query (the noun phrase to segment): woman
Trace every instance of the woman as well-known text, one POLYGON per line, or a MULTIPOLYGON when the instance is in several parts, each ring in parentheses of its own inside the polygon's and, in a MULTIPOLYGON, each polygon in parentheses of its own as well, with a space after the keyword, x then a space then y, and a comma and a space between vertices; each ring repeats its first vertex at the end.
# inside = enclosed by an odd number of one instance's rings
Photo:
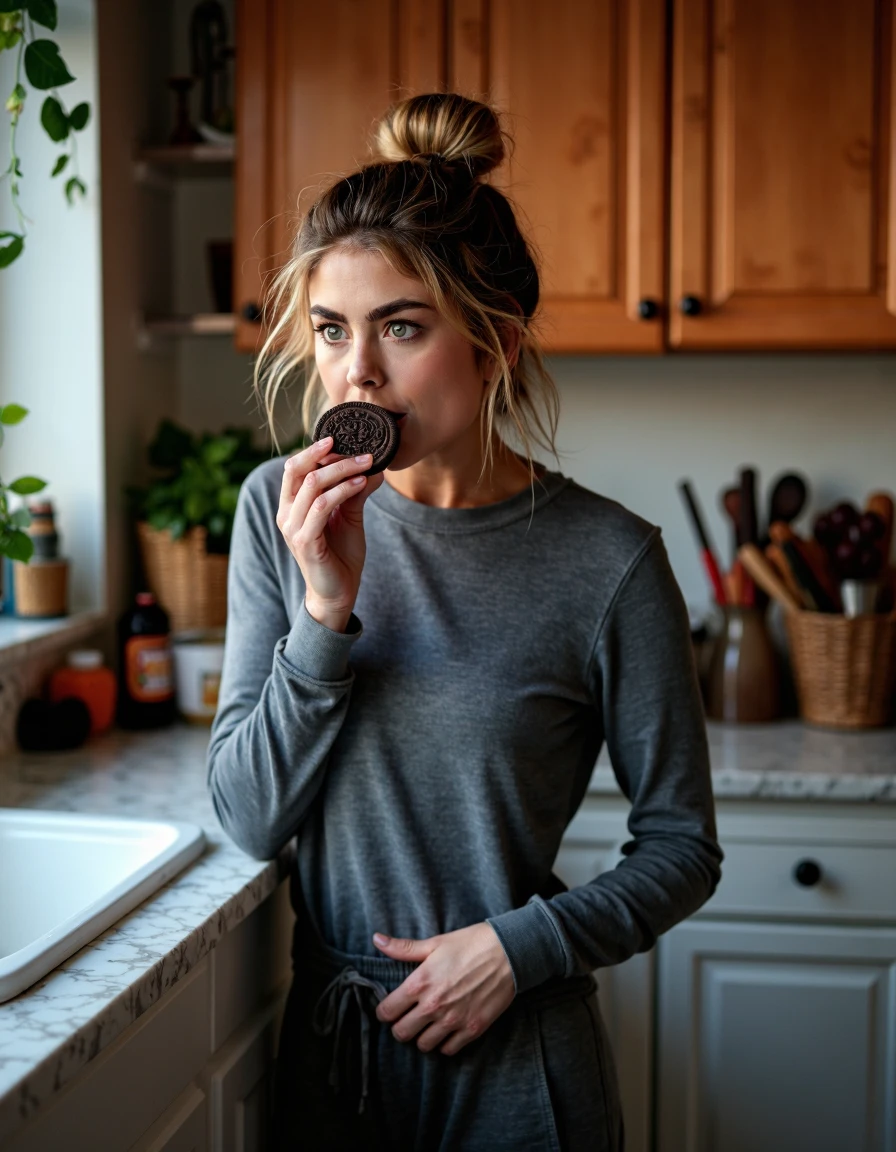
POLYGON ((225 663, 208 758, 210 792, 224 830, 251 855, 267 859, 296 836, 294 978, 281 1031, 275 1108, 276 1148, 620 1150, 623 1127, 614 1063, 598 1007, 592 969, 621 962, 704 904, 720 877, 705 731, 684 605, 656 526, 533 461, 533 441, 553 450, 557 399, 532 333, 539 277, 507 198, 481 178, 505 156, 502 132, 491 108, 450 94, 417 97, 393 107, 378 127, 379 160, 325 190, 304 218, 272 301, 278 318, 260 359, 269 419, 278 390, 292 371, 313 361, 302 405, 306 428, 335 403, 364 400, 400 414, 400 449, 386 471, 366 477, 371 459, 338 457, 327 439, 258 467, 241 487, 233 534, 225 663), (621 789, 631 802, 630 840, 618 867, 569 892, 551 871, 563 832, 579 806, 604 739, 621 789))

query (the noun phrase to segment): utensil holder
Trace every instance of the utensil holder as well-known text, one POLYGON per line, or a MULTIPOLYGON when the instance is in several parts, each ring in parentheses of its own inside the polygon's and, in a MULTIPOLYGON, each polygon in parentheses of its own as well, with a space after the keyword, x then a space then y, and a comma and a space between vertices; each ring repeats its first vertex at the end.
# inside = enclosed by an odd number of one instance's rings
POLYGON ((765 608, 725 605, 723 609, 723 627, 715 641, 708 674, 706 711, 709 718, 738 723, 768 722, 777 719, 781 713, 780 662, 767 628, 765 608))
POLYGON ((841 615, 802 611, 784 613, 801 718, 814 725, 836 728, 862 728, 886 726, 892 720, 896 685, 896 611, 885 615, 867 615, 850 618, 841 615))

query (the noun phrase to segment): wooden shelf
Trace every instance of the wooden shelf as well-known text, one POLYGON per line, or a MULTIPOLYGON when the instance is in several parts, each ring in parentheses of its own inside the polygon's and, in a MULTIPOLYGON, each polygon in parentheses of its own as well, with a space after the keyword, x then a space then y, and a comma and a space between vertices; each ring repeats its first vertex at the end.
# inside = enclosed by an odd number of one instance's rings
POLYGON ((202 143, 194 145, 145 147, 138 150, 134 159, 135 178, 141 183, 166 185, 173 178, 191 178, 224 177, 232 175, 235 155, 235 145, 215 145, 202 143))
POLYGON ((233 335, 236 325, 236 316, 232 313, 198 313, 190 315, 146 315, 140 318, 137 327, 137 339, 138 347, 145 350, 151 347, 157 338, 192 336, 208 336, 233 335))

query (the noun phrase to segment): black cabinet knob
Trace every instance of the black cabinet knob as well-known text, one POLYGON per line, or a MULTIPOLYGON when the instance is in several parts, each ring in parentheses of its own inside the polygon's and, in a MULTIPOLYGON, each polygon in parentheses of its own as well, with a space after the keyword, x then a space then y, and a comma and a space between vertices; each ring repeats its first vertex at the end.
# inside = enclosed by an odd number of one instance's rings
POLYGON ((244 305, 242 309, 242 318, 247 321, 255 323, 260 320, 262 315, 261 310, 257 304, 253 302, 249 302, 244 305))
POLYGON ((691 317, 699 315, 702 311, 702 305, 700 299, 692 295, 685 295, 680 302, 680 310, 683 315, 691 317))
POLYGON ((798 862, 794 869, 793 875, 796 882, 802 886, 809 887, 816 885, 821 878, 821 869, 816 861, 809 859, 805 859, 798 862))
POLYGON ((638 311, 639 317, 643 320, 651 320, 656 318, 659 314, 659 306, 655 300, 648 298, 642 298, 638 304, 638 311))

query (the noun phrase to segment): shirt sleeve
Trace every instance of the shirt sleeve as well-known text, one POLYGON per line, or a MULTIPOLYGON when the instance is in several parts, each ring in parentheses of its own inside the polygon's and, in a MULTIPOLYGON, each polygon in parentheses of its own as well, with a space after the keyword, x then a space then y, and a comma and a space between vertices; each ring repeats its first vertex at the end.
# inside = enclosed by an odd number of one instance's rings
POLYGON ((616 780, 631 805, 627 826, 632 838, 622 848, 624 859, 613 869, 586 883, 546 899, 536 893, 525 905, 488 920, 497 933, 511 965, 518 993, 557 975, 566 977, 619 963, 654 946, 658 937, 701 907, 711 896, 720 880, 723 854, 717 840, 706 728, 685 603, 669 563, 659 528, 654 529, 628 568, 600 625, 592 658, 593 691, 603 713, 604 732, 616 780))
POLYGON ((275 510, 265 511, 255 491, 255 473, 241 485, 233 526, 227 586, 228 601, 224 656, 217 709, 212 726, 207 757, 207 778, 213 804, 222 827, 240 848, 257 859, 272 859, 297 831, 322 784, 330 753, 348 709, 354 676, 348 664, 350 650, 361 634, 361 623, 353 613, 345 633, 336 632, 318 623, 302 605, 292 625, 288 619, 275 560, 277 544, 275 510))

